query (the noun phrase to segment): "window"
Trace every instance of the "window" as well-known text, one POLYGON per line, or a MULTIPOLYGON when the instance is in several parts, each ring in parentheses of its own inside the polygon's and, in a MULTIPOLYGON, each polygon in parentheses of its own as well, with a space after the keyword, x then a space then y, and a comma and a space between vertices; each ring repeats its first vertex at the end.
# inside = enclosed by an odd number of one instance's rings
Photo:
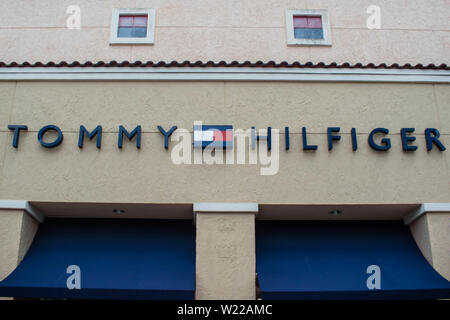
POLYGON ((114 9, 112 17, 110 44, 154 44, 155 13, 155 9, 114 9))
POLYGON ((323 39, 322 20, 320 16, 294 16, 294 37, 297 39, 323 39))
POLYGON ((331 37, 329 19, 328 14, 326 10, 298 10, 288 9, 286 12, 286 20, 287 42, 288 45, 322 45, 331 46, 331 37))
POLYGON ((142 38, 147 36, 147 26, 148 16, 144 15, 119 15, 118 38, 142 38))

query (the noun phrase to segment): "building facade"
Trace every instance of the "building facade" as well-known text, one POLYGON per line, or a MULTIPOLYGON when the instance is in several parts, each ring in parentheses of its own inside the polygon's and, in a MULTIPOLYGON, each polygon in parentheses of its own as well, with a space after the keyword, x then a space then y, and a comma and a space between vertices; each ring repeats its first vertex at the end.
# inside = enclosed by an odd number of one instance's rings
POLYGON ((448 1, 366 1, 308 0, 259 2, 255 1, 86 1, 45 0, 39 1, 0 1, 0 275, 0 296, 42 298, 152 299, 271 299, 450 298, 450 157, 447 149, 450 145, 450 5, 448 1))

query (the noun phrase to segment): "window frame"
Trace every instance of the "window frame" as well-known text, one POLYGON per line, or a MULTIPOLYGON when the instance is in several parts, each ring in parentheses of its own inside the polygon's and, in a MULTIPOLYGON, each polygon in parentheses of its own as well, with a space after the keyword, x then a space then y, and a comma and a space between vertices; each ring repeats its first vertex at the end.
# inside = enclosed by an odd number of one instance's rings
POLYGON ((156 9, 140 9, 118 8, 113 9, 111 26, 110 41, 110 45, 119 44, 154 44, 155 23, 156 9), (118 37, 119 17, 122 15, 147 15, 147 37, 118 37))
POLYGON ((330 22, 328 12, 328 10, 324 9, 286 9, 286 25, 287 45, 292 46, 332 46, 331 35, 330 22), (295 38, 294 31, 294 16, 320 16, 322 21, 323 39, 307 39, 295 38))

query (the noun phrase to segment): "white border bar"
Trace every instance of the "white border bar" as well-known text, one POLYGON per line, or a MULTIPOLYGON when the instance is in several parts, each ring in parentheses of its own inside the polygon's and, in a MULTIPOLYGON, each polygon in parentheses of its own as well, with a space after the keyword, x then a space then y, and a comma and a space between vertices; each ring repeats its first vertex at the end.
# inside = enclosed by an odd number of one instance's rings
POLYGON ((193 209, 194 213, 204 212, 209 213, 222 212, 226 212, 233 213, 231 212, 242 213, 258 213, 258 203, 193 203, 193 209))
POLYGON ((258 214, 259 208, 258 203, 193 203, 193 222, 195 226, 197 213, 231 213, 229 214, 238 213, 252 213, 256 216, 258 214))
POLYGON ((441 212, 450 212, 450 203, 423 203, 420 207, 409 214, 403 218, 404 224, 409 225, 416 220, 426 213, 441 212))
POLYGON ((450 83, 450 71, 444 70, 385 69, 376 69, 306 68, 302 69, 290 68, 209 67, 142 67, 88 67, 84 68, 78 67, 48 67, 33 67, 15 68, 0 68, 0 80, 8 81, 23 80, 34 81, 38 80, 49 81, 55 80, 62 81, 92 81, 111 80, 124 81, 128 80, 155 81, 302 81, 335 82, 401 82, 424 83, 450 83))
POLYGON ((45 218, 45 216, 39 211, 33 207, 32 207, 28 201, 24 200, 0 200, 0 210, 2 209, 23 210, 26 212, 40 223, 44 222, 45 218))

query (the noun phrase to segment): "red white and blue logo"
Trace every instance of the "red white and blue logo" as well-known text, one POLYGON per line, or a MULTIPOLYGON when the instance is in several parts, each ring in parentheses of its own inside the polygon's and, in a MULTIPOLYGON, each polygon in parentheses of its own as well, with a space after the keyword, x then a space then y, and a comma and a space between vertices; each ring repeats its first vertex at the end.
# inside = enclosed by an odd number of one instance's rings
POLYGON ((224 148, 232 148, 233 144, 233 127, 230 125, 194 125, 194 147, 199 148, 211 147, 224 148))

